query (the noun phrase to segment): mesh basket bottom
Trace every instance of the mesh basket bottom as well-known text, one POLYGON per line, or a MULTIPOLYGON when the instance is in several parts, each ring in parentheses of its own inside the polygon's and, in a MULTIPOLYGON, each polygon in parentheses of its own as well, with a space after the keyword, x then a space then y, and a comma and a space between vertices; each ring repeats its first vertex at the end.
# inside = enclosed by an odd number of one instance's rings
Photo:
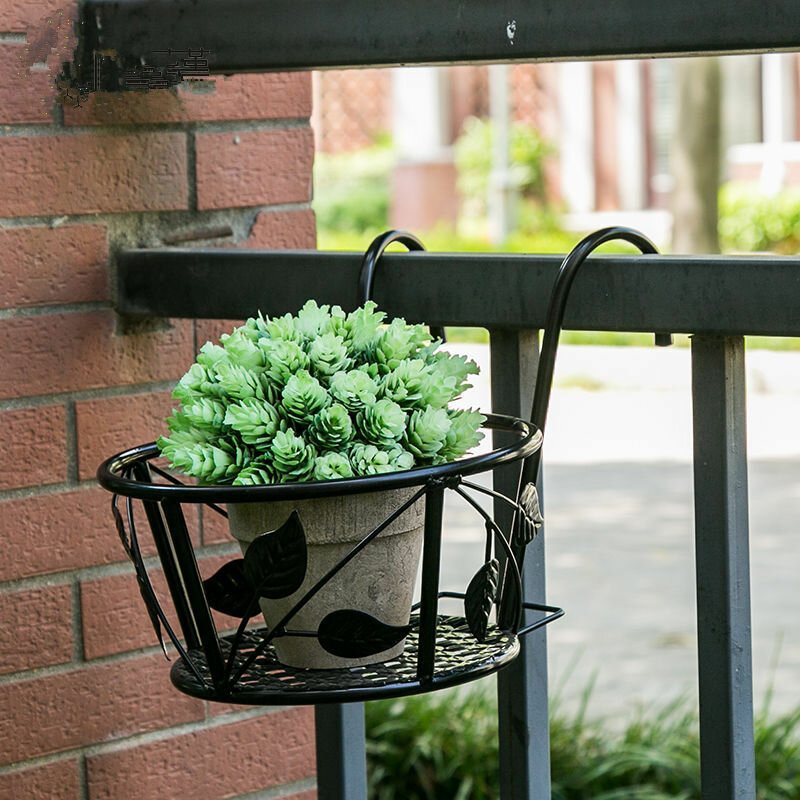
MULTIPOLYGON (((398 658, 372 665, 330 670, 306 670, 289 667, 278 662, 273 646, 269 646, 257 658, 232 689, 218 690, 214 688, 204 655, 199 651, 191 651, 189 655, 205 682, 200 682, 182 659, 175 663, 171 672, 172 683, 180 690, 190 695, 216 701, 258 705, 341 703, 420 693, 468 682, 498 670, 512 661, 519 653, 519 642, 516 635, 500 631, 496 626, 490 625, 485 642, 477 642, 463 617, 439 616, 437 620, 437 632, 434 675, 431 681, 421 683, 417 677, 417 657, 418 635, 416 626, 407 637, 404 651, 398 658)), ((263 640, 264 631, 256 629, 245 633, 236 662, 241 664, 263 640)), ((232 635, 221 639, 224 652, 229 648, 232 635)), ((411 622, 418 623, 418 616, 413 616, 411 622)))

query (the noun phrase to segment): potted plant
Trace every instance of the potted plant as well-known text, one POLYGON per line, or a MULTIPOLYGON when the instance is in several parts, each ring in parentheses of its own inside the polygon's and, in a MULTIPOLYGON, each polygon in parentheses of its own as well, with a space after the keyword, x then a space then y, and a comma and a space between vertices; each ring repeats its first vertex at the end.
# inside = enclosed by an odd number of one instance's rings
MULTIPOLYGON (((482 440, 478 429, 486 419, 477 411, 449 407, 469 386, 467 377, 479 371, 473 360, 443 352, 426 327, 390 319, 370 301, 350 313, 309 300, 298 313, 269 319, 259 315, 222 337, 217 345, 207 341, 173 393, 180 405, 168 419, 169 434, 158 439, 160 451, 173 467, 205 484, 253 485, 346 479, 445 463, 459 458, 482 440)), ((403 648, 422 542, 424 498, 409 507, 291 618, 292 635, 278 635, 274 642, 279 660, 293 667, 332 668, 373 663, 395 657, 403 648), (345 658, 316 635, 322 623, 341 608, 357 611, 400 633, 378 651, 345 658)), ((229 590, 249 578, 250 591, 259 578, 248 567, 247 550, 258 547, 273 560, 278 553, 287 566, 276 581, 274 568, 269 583, 256 591, 268 627, 279 623, 305 593, 360 540, 415 494, 415 487, 293 501, 227 504, 231 533, 239 541, 245 558, 227 566, 206 583, 211 606, 244 617, 245 612, 229 590)))

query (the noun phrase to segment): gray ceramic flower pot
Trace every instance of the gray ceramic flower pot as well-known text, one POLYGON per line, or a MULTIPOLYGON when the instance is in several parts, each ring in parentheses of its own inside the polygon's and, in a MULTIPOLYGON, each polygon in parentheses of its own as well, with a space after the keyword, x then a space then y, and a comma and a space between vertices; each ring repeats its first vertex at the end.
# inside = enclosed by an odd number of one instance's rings
MULTIPOLYGON (((293 511, 297 511, 304 529, 308 550, 308 565, 305 579, 300 589, 290 596, 277 600, 262 598, 260 604, 267 626, 275 625, 314 583, 350 551, 352 547, 413 495, 419 487, 319 499, 251 504, 228 504, 230 532, 239 541, 243 554, 255 536, 277 529, 287 521, 293 511)), ((408 625, 422 545, 424 525, 424 498, 419 499, 350 562, 306 605, 286 625, 291 630, 316 631, 323 618, 332 611, 346 609, 362 611, 389 625, 408 625)), ((405 642, 371 656, 359 658, 345 658, 328 653, 315 638, 283 636, 274 640, 278 658, 285 665, 302 668, 329 669, 377 663, 396 657, 402 652, 405 642)))

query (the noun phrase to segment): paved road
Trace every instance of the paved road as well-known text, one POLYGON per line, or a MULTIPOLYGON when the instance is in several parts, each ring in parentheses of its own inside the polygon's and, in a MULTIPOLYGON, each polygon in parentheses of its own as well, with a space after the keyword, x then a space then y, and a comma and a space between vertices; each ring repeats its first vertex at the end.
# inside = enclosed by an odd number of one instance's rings
MULTIPOLYGON (((565 681, 563 695, 576 697, 593 676, 597 680, 591 710, 604 715, 631 709, 637 702, 652 703, 696 692, 696 666, 689 359, 687 350, 662 350, 564 347, 560 353, 546 441, 545 468, 549 600, 565 607, 568 614, 549 629, 552 683, 565 681)), ((800 704, 800 354, 748 353, 748 396, 754 660, 757 707, 769 686, 774 685, 776 709, 800 704)), ((482 559, 482 528, 456 498, 449 502, 443 584, 462 589, 482 559)), ((485 347, 452 346, 482 361, 483 374, 466 402, 488 408, 488 354, 485 347)))

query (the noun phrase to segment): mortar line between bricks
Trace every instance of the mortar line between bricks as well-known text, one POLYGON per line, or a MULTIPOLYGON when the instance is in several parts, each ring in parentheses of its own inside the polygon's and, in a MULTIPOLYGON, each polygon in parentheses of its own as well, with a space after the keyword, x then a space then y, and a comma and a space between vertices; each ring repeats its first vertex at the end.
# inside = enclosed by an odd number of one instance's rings
POLYGON ((237 796, 234 800, 279 800, 290 797, 299 793, 315 789, 317 785, 315 778, 307 778, 302 780, 269 789, 253 792, 237 796))
MULTIPOLYGON (((121 575, 133 575, 133 567, 126 559, 108 564, 97 565, 14 579, 0 582, 0 594, 6 593, 67 585, 74 579, 87 582, 107 577, 117 577, 121 575)), ((196 547, 195 552, 198 559, 210 558, 230 555, 238 557, 242 554, 237 543, 232 541, 196 547)), ((147 570, 159 569, 161 565, 157 554, 143 558, 147 570)), ((109 536, 115 535, 109 511, 109 536)), ((125 558, 120 545, 120 559, 125 558)))
POLYGON ((76 303, 30 306, 24 306, 12 308, 0 309, 0 320, 45 316, 59 314, 82 313, 105 310, 114 310, 111 301, 93 301, 76 303))
POLYGON ((140 135, 150 133, 179 133, 194 129, 210 133, 243 131, 300 130, 310 128, 309 117, 287 117, 285 118, 200 121, 194 120, 86 125, 70 124, 58 129, 56 135, 52 124, 17 124, 0 126, 0 138, 44 137, 51 138, 55 135, 60 137, 69 137, 89 134, 94 135, 140 135))
POLYGON ((89 758, 168 740, 178 736, 203 732, 227 725, 277 713, 285 709, 281 707, 266 706, 217 716, 210 721, 197 720, 153 731, 125 736, 113 741, 83 746, 21 760, 0 766, 0 776, 26 769, 82 757, 89 758))
MULTIPOLYGON (((193 212, 186 209, 158 211, 136 211, 96 213, 80 213, 65 215, 53 214, 38 216, 25 216, 0 218, 0 229, 24 228, 41 226, 53 229, 77 224, 112 225, 127 216, 138 215, 164 219, 168 217, 174 217, 177 224, 190 224, 197 226, 212 224, 220 220, 225 220, 233 213, 250 212, 256 215, 261 212, 272 213, 311 210, 311 201, 296 202, 267 205, 259 205, 221 209, 209 209, 193 212)), ((167 246, 159 245, 159 249, 167 246)))
POLYGON ((71 586, 72 610, 72 628, 73 640, 72 663, 81 663, 85 662, 85 652, 83 638, 83 617, 81 599, 80 579, 74 574, 71 586))
POLYGON ((187 184, 187 204, 190 212, 195 213, 198 211, 197 175, 196 141, 195 131, 191 130, 187 132, 186 150, 187 184))
POLYGON ((82 753, 78 761, 78 787, 80 798, 80 800, 90 800, 89 788, 88 763, 86 756, 82 753))
POLYGON ((168 381, 162 381, 85 389, 45 395, 34 395, 0 400, 0 411, 12 410, 56 404, 70 400, 77 402, 156 392, 169 391, 175 388, 178 379, 168 381))
POLYGON ((79 449, 76 404, 74 398, 66 398, 65 429, 67 464, 67 483, 71 485, 76 485, 80 482, 78 457, 79 449))

